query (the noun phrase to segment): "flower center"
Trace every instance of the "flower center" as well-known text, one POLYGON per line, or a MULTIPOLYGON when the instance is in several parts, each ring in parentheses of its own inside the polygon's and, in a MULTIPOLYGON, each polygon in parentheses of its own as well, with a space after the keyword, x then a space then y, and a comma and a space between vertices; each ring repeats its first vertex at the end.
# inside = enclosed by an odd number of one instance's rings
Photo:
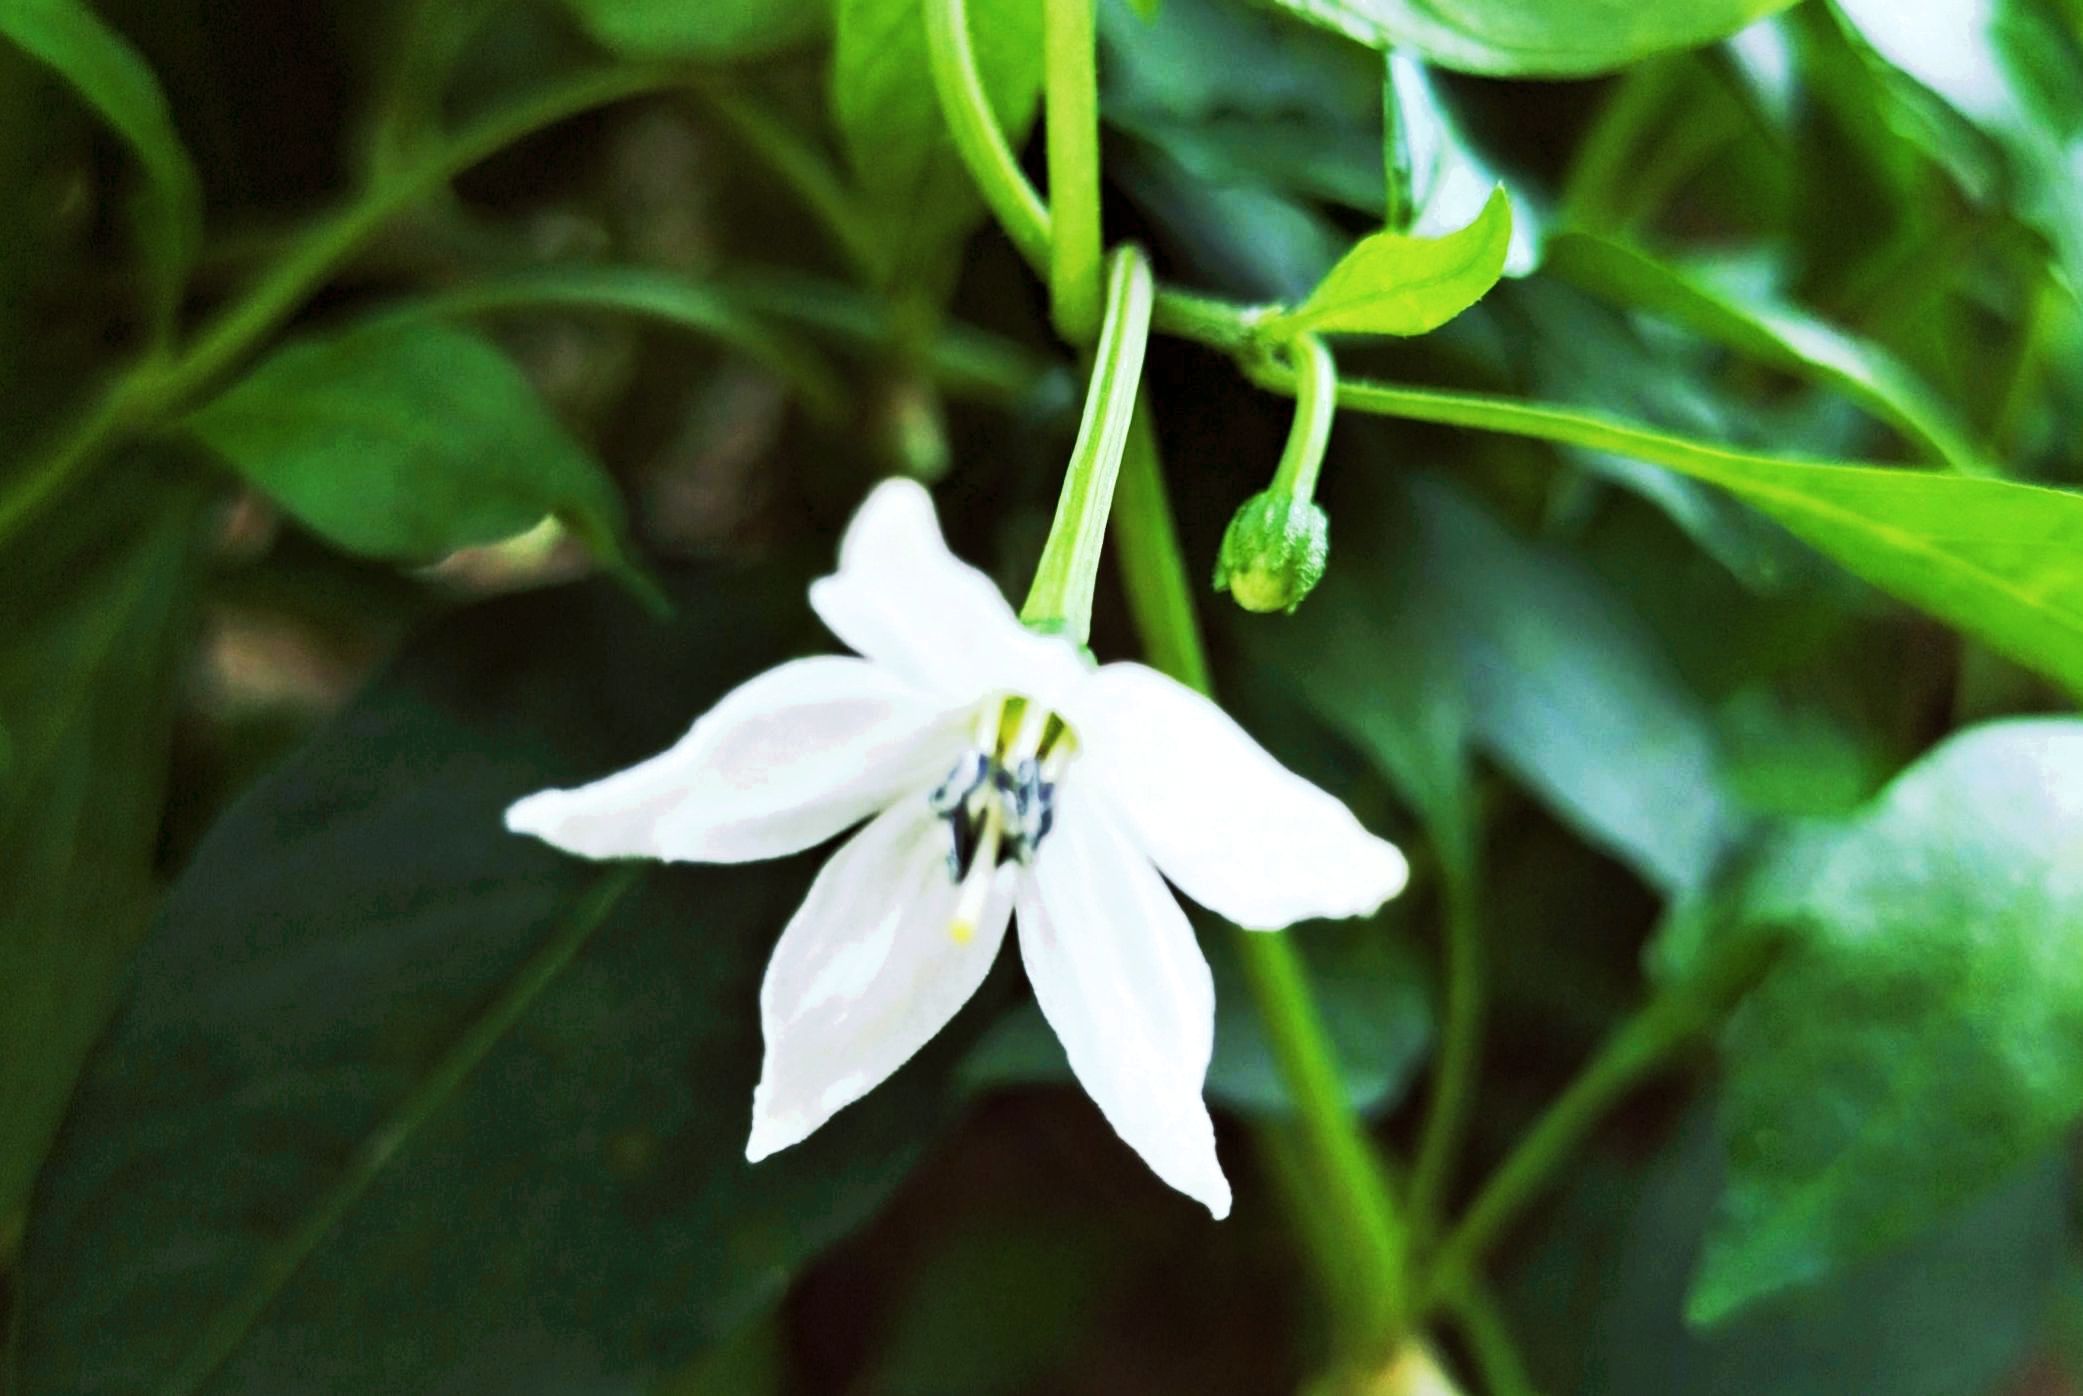
POLYGON ((950 880, 961 888, 951 932, 957 941, 967 941, 981 916, 996 869, 1007 861, 1028 865, 1053 825, 1055 789, 1062 770, 1076 749, 1075 739, 1060 717, 1025 699, 1006 696, 985 705, 979 712, 975 744, 961 754, 945 780, 928 795, 929 807, 947 823, 949 838, 947 863, 950 880))

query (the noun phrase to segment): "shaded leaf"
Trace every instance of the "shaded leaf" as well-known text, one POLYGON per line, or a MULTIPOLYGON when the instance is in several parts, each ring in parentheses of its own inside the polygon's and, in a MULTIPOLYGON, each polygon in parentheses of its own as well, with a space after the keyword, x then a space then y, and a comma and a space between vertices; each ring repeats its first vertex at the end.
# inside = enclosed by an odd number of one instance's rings
POLYGON ((829 10, 823 0, 704 0, 691 4, 683 0, 563 0, 583 25, 602 45, 637 58, 689 58, 711 60, 752 57, 815 38, 826 26, 829 10))
POLYGON ((148 178, 134 211, 155 314, 170 318, 201 237, 200 187, 194 168, 174 126, 168 104, 153 73, 132 47, 77 0, 10 0, 0 6, 0 34, 60 75, 133 150, 148 178))
POLYGON ((1388 232, 1373 234, 1356 245, 1338 262, 1300 305, 1268 321, 1267 333, 1279 336, 1308 332, 1418 335, 1440 327, 1480 299, 1499 280, 1510 245, 1512 216, 1509 200, 1501 187, 1494 190, 1473 222, 1456 231, 1432 238, 1388 232))
POLYGON ((606 474, 542 406, 516 366, 472 333, 417 319, 386 319, 286 346, 186 420, 185 426, 300 521, 348 551, 392 559, 426 562, 462 547, 488 543, 525 531, 549 515, 559 516, 598 552, 618 556, 622 529, 621 502, 606 474))
POLYGON ((1817 1282, 1942 1223, 2050 1146, 2083 1105, 2083 871, 2074 853, 2083 837, 2083 722, 2051 719, 1994 723, 1955 737, 1899 777, 1859 818, 1794 846, 1753 880, 1744 922, 1798 926, 1800 939, 1731 1021, 1726 1038, 1729 1078, 1724 1120, 1732 1171, 1689 1306, 1696 1319, 1713 1322, 1767 1295, 1817 1282))
POLYGON ((1300 18, 1376 47, 1406 49, 1442 68, 1501 76, 1582 76, 1623 67, 1658 53, 1700 46, 1724 38, 1763 16, 1785 7, 1792 0, 1662 0, 1650 5, 1628 0, 1582 0, 1562 7, 1543 0, 1268 0, 1300 18))
POLYGON ((176 1375, 215 1372, 211 1392, 495 1391, 635 1393, 774 1302, 795 1268, 864 1219, 903 1175, 951 1101, 946 1071, 963 1046, 964 1024, 807 1142, 754 1168, 742 1158, 760 1046, 756 996, 766 957, 815 860, 730 868, 649 867, 590 939, 573 940, 600 870, 503 831, 501 809, 521 792, 585 778, 661 748, 734 681, 790 655, 804 630, 799 577, 711 572, 679 589, 681 627, 661 631, 597 586, 517 599, 466 612, 422 639, 399 669, 226 815, 194 857, 138 967, 133 999, 95 1059, 36 1204, 27 1254, 20 1390, 31 1396, 158 1391, 176 1375))

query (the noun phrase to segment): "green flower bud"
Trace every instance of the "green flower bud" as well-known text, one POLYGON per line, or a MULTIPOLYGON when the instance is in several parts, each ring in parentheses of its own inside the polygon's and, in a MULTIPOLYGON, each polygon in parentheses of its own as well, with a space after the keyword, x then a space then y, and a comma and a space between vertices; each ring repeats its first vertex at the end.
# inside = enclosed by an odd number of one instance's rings
POLYGON ((1268 489, 1252 497, 1239 508, 1225 531, 1214 574, 1215 590, 1227 590, 1242 607, 1253 612, 1293 612, 1323 575, 1328 555, 1328 521, 1325 513, 1315 502, 1268 489))

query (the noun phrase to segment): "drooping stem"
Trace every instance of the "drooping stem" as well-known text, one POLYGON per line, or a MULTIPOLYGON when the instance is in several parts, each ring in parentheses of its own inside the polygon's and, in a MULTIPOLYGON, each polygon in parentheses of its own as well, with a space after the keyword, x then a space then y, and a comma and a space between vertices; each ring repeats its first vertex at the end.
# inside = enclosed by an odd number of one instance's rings
POLYGON ((1431 1260, 1423 1302, 1428 1310, 1471 1280, 1482 1256, 1548 1183, 1620 1099, 1720 1022, 1739 996, 1758 978, 1780 946, 1776 939, 1761 935, 1736 938, 1694 976, 1663 989, 1613 1031, 1575 1080, 1556 1098, 1493 1173, 1431 1260))
POLYGON ((924 11, 932 80, 957 151, 993 215, 1026 260, 1041 274, 1048 275, 1053 260, 1051 213, 1021 170, 987 97, 970 39, 966 0, 926 0, 924 11))
POLYGON ((1029 625, 1065 635, 1081 646, 1088 640, 1097 572, 1118 473, 1134 410, 1150 328, 1152 281, 1148 261, 1137 247, 1125 245, 1110 258, 1105 311, 1082 420, 1060 495, 1055 518, 1020 618, 1029 625))
POLYGON ((1470 849, 1443 849, 1440 864, 1444 932, 1443 1019, 1429 1105, 1414 1162, 1410 1192, 1410 1209, 1422 1237, 1428 1237, 1442 1212, 1472 1106, 1480 1067, 1485 988, 1477 878, 1470 849))
POLYGON ((1044 0, 1045 119, 1051 240, 1049 274, 1054 322, 1061 338, 1074 345, 1090 344, 1100 322, 1102 245, 1094 0, 1044 0))
MULTIPOLYGON (((1339 1326, 1381 1354, 1390 1350, 1407 1317, 1405 1224, 1372 1146, 1346 1098, 1332 1045, 1291 940, 1278 933, 1238 932, 1238 947, 1249 985, 1297 1115, 1295 1134, 1324 1192, 1319 1201, 1341 1241, 1350 1281, 1327 1290, 1326 1298, 1353 1306, 1339 1326)), ((1141 414, 1128 442, 1114 531, 1131 611, 1151 663, 1202 693, 1210 692, 1209 673, 1192 599, 1192 590, 1164 488, 1154 432, 1141 414)))
POLYGON ((1307 333, 1296 336, 1289 349, 1295 368, 1295 411, 1289 434, 1272 483, 1272 492, 1303 502, 1312 500, 1337 409, 1337 372, 1334 359, 1322 339, 1307 333))

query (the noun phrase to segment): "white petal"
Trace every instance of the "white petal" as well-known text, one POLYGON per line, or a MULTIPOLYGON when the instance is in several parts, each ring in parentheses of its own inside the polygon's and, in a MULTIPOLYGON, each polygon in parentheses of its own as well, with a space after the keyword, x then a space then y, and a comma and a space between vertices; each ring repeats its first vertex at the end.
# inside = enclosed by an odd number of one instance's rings
POLYGON ((1396 847, 1368 832, 1339 800, 1284 768, 1209 699, 1142 665, 1120 663, 1104 666, 1092 678, 1085 706, 1074 718, 1084 751, 1078 766, 1101 782, 1158 868, 1192 899, 1249 929, 1275 929, 1306 918, 1368 915, 1404 887, 1409 870, 1396 847))
POLYGON ((507 826, 592 858, 649 857, 678 861, 733 862, 786 855, 825 840, 902 796, 921 792, 946 773, 965 740, 962 714, 949 714, 900 680, 857 658, 830 656, 788 662, 750 680, 727 695, 672 748, 635 766, 576 789, 546 791, 524 798, 507 810, 507 826))
POLYGON ((957 889, 947 874, 945 832, 921 803, 889 809, 843 845, 824 866, 775 948, 760 994, 765 1053, 746 1156, 754 1162, 798 1142, 890 1075, 924 1045, 976 991, 999 951, 1010 915, 1012 868, 1003 868, 974 932, 959 941, 952 931, 957 889))
POLYGON ((838 571, 813 583, 809 600, 821 619, 849 647, 952 703, 968 702, 995 692, 1017 692, 1054 705, 1066 687, 1083 681, 1085 668, 1068 642, 1027 631, 992 581, 982 572, 956 558, 945 546, 928 493, 913 480, 889 480, 877 486, 863 503, 843 538, 838 571))
POLYGON ((1097 794, 1067 782, 1059 791, 1057 823, 1018 894, 1019 941, 1023 962, 1042 1011, 1062 1042, 1074 1072, 1115 1130, 1166 1183, 1204 1203, 1218 1220, 1230 1211, 1231 1192, 1216 1157, 1213 1127, 1201 1093, 1212 1049, 1214 1001, 1211 974, 1182 910, 1153 867, 1127 840, 1097 794))

